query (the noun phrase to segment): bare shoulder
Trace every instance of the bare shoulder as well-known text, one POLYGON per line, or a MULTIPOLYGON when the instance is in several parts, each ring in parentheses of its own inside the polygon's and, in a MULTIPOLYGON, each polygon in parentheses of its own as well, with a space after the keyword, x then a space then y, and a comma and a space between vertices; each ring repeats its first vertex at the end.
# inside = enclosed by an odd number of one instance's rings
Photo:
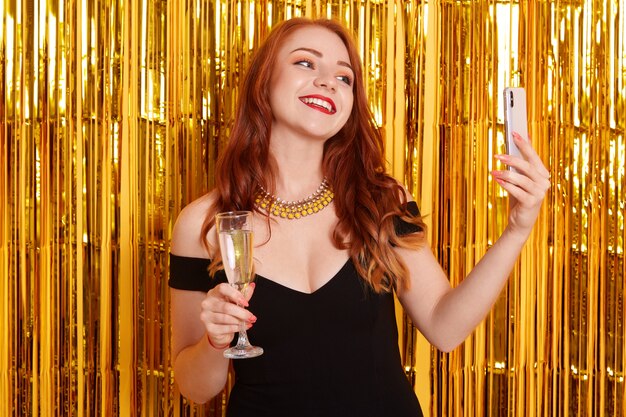
POLYGON ((192 257, 208 258, 209 256, 202 242, 202 236, 201 232, 206 214, 214 200, 214 194, 210 192, 193 201, 183 208, 179 214, 174 226, 172 234, 171 248, 171 252, 176 255, 192 257))

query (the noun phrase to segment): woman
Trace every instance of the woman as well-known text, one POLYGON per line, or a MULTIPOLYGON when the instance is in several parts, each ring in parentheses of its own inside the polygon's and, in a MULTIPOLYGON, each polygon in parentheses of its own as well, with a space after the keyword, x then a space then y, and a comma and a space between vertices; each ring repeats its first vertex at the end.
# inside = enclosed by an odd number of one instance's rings
POLYGON ((255 55, 245 81, 231 138, 217 166, 215 190, 188 205, 181 213, 174 228, 171 250, 172 353, 176 379, 182 394, 196 402, 205 402, 219 393, 225 385, 230 364, 221 354, 232 342, 240 321, 246 321, 251 340, 266 351, 261 357, 234 361, 235 381, 228 408, 229 416, 421 416, 420 406, 401 368, 393 303, 394 291, 415 325, 436 348, 449 352, 467 337, 491 309, 536 221, 549 181, 548 172, 528 142, 516 139, 523 158, 497 156, 518 171, 492 171, 492 176, 513 198, 509 222, 502 236, 461 284, 453 289, 424 238, 424 227, 414 202, 402 186, 384 172, 383 143, 368 108, 359 57, 349 34, 340 24, 324 20, 291 19, 277 26, 255 55), (254 211, 256 281, 244 297, 228 284, 221 268, 214 224, 215 213, 233 210, 254 211), (287 202, 304 199, 317 209, 290 217, 296 206, 287 202))

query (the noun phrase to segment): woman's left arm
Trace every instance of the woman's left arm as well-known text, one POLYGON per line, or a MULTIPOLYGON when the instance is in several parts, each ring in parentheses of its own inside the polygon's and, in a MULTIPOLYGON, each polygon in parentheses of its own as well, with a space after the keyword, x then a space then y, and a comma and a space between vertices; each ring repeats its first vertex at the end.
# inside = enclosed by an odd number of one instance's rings
POLYGON ((530 143, 513 134, 523 158, 499 155, 498 159, 517 170, 492 171, 493 178, 509 193, 510 205, 509 221, 503 233, 463 281, 456 287, 452 289, 444 272, 429 248, 425 248, 418 250, 396 249, 409 269, 411 287, 398 290, 398 298, 414 323, 427 339, 440 350, 450 351, 465 340, 490 311, 508 278, 523 247, 530 234, 539 214, 542 202, 550 185, 549 173, 530 143))

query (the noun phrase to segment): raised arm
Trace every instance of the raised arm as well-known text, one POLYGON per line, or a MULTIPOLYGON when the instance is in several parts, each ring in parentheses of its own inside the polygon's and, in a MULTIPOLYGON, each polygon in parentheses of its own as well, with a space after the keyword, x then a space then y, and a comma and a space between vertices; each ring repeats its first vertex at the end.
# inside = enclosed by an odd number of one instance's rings
POLYGON ((398 296, 403 306, 415 324, 429 341, 439 349, 445 351, 450 351, 465 340, 490 311, 501 291, 523 247, 531 232, 539 213, 541 204, 550 185, 549 173, 536 153, 528 142, 522 140, 515 134, 517 144, 524 158, 497 156, 505 163, 516 168, 518 172, 510 171, 495 171, 491 173, 497 182, 509 193, 510 205, 509 223, 500 237, 468 275, 458 286, 452 289, 444 272, 428 247, 416 251, 397 249, 409 269, 411 285, 409 289, 399 291, 398 296))
MULTIPOLYGON (((234 337, 240 319, 252 321, 252 314, 235 304, 237 300, 247 306, 247 300, 242 300, 239 292, 226 284, 220 284, 208 292, 193 291, 170 289, 172 334, 171 353, 174 366, 174 376, 182 395, 198 403, 204 403, 220 393, 226 384, 230 361, 223 356, 223 351, 234 337)), ((176 255, 190 257, 209 258, 202 244, 200 233, 208 202, 205 198, 192 203, 181 212, 174 227, 171 245, 171 252, 176 255)), ((248 300, 252 295, 253 291, 248 291, 248 300)))

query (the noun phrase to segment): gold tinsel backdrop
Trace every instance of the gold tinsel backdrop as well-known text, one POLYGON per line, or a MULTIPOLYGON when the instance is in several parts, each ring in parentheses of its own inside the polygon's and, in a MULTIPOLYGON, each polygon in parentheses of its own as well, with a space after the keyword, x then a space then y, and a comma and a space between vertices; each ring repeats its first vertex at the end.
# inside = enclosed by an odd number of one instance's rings
POLYGON ((527 87, 532 141, 552 173, 553 183, 534 233, 494 310, 466 343, 448 355, 432 350, 406 320, 400 323, 407 376, 413 381, 425 411, 432 416, 626 416, 624 397, 624 276, 626 126, 626 7, 621 0, 541 1, 239 0, 122 1, 4 0, 0 7, 0 416, 217 416, 223 413, 225 396, 203 407, 185 402, 175 389, 169 355, 168 246, 172 224, 180 208, 210 188, 215 158, 228 136, 240 79, 255 47, 275 23, 294 16, 336 17, 354 30, 362 54, 372 110, 387 140, 387 156, 391 172, 414 191, 429 224, 433 249, 455 285, 498 237, 506 220, 507 198, 487 174, 494 165, 493 154, 503 151, 501 90, 507 85, 527 87))

